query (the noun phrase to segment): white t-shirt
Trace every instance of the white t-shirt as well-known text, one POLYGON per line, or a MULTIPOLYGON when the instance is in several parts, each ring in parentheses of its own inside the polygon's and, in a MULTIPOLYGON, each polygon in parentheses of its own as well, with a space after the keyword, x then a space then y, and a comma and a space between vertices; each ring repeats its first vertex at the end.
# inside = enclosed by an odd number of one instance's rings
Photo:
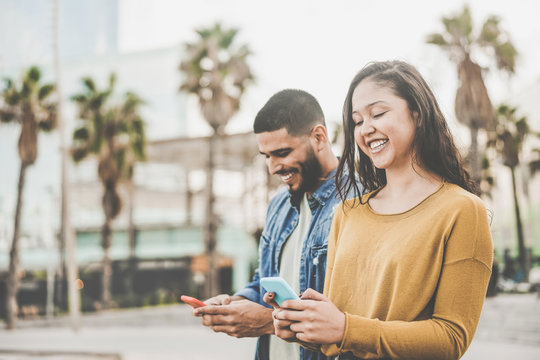
MULTIPOLYGON (((298 294, 300 290, 299 280, 300 276, 300 267, 302 252, 302 245, 304 240, 307 235, 311 221, 311 211, 305 193, 299 207, 299 217, 297 225, 282 248, 279 269, 280 276, 289 283, 298 294)), ((275 336, 270 336, 269 351, 269 360, 298 360, 300 356, 300 346, 296 343, 289 343, 275 336)))

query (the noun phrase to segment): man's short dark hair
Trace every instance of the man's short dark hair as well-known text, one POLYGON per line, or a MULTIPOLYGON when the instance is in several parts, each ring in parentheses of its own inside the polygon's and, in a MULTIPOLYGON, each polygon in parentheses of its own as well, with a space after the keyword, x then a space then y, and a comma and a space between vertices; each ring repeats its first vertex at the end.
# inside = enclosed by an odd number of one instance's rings
POLYGON ((254 133, 271 132, 285 128, 290 135, 294 136, 309 135, 314 127, 318 124, 326 126, 323 112, 315 97, 305 91, 293 89, 285 89, 273 95, 256 115, 253 127, 254 133))

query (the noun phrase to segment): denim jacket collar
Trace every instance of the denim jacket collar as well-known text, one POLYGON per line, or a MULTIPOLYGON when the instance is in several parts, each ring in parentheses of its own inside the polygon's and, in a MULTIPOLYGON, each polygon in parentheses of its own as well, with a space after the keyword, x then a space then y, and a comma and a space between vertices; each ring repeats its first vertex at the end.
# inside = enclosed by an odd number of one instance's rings
MULTIPOLYGON (((308 201, 310 208, 312 211, 319 206, 324 206, 329 197, 334 196, 336 190, 335 181, 336 168, 334 168, 327 177, 317 189, 313 194, 307 196, 308 201)), ((296 197, 290 194, 289 195, 290 201, 292 206, 298 208, 299 201, 301 197, 296 197)))

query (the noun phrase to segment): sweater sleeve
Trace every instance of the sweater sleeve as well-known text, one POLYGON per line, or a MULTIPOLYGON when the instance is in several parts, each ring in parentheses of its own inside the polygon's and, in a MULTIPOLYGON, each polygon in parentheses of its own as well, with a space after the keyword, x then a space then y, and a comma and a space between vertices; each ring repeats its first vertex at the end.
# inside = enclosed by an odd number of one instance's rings
POLYGON ((363 317, 346 313, 346 327, 342 343, 338 345, 323 346, 322 351, 328 354, 351 352, 356 356, 363 358, 456 359, 461 357, 471 342, 479 320, 490 276, 493 251, 486 211, 480 200, 469 199, 470 203, 458 210, 445 245, 445 253, 438 286, 434 296, 433 314, 430 319, 414 321, 385 321, 363 317))

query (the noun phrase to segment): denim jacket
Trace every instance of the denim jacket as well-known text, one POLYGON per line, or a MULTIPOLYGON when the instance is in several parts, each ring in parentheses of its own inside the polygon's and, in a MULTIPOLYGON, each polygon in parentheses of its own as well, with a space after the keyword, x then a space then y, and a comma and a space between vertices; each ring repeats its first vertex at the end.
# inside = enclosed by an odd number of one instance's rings
MULTIPOLYGON (((307 198, 312 215, 307 236, 302 244, 300 274, 300 292, 310 288, 322 293, 323 291, 327 256, 328 237, 335 208, 341 201, 337 193, 334 176, 335 169, 330 175, 314 193, 307 198)), ((263 300, 264 290, 259 284, 260 277, 279 276, 279 264, 281 252, 286 241, 296 226, 299 220, 299 201, 291 196, 287 188, 283 188, 271 200, 267 210, 266 221, 259 244, 259 264, 252 281, 246 287, 235 294, 269 307, 263 300)), ((258 340, 255 360, 269 360, 269 335, 263 335, 258 340)), ((300 347, 300 360, 327 360, 324 354, 311 351, 300 347)))

